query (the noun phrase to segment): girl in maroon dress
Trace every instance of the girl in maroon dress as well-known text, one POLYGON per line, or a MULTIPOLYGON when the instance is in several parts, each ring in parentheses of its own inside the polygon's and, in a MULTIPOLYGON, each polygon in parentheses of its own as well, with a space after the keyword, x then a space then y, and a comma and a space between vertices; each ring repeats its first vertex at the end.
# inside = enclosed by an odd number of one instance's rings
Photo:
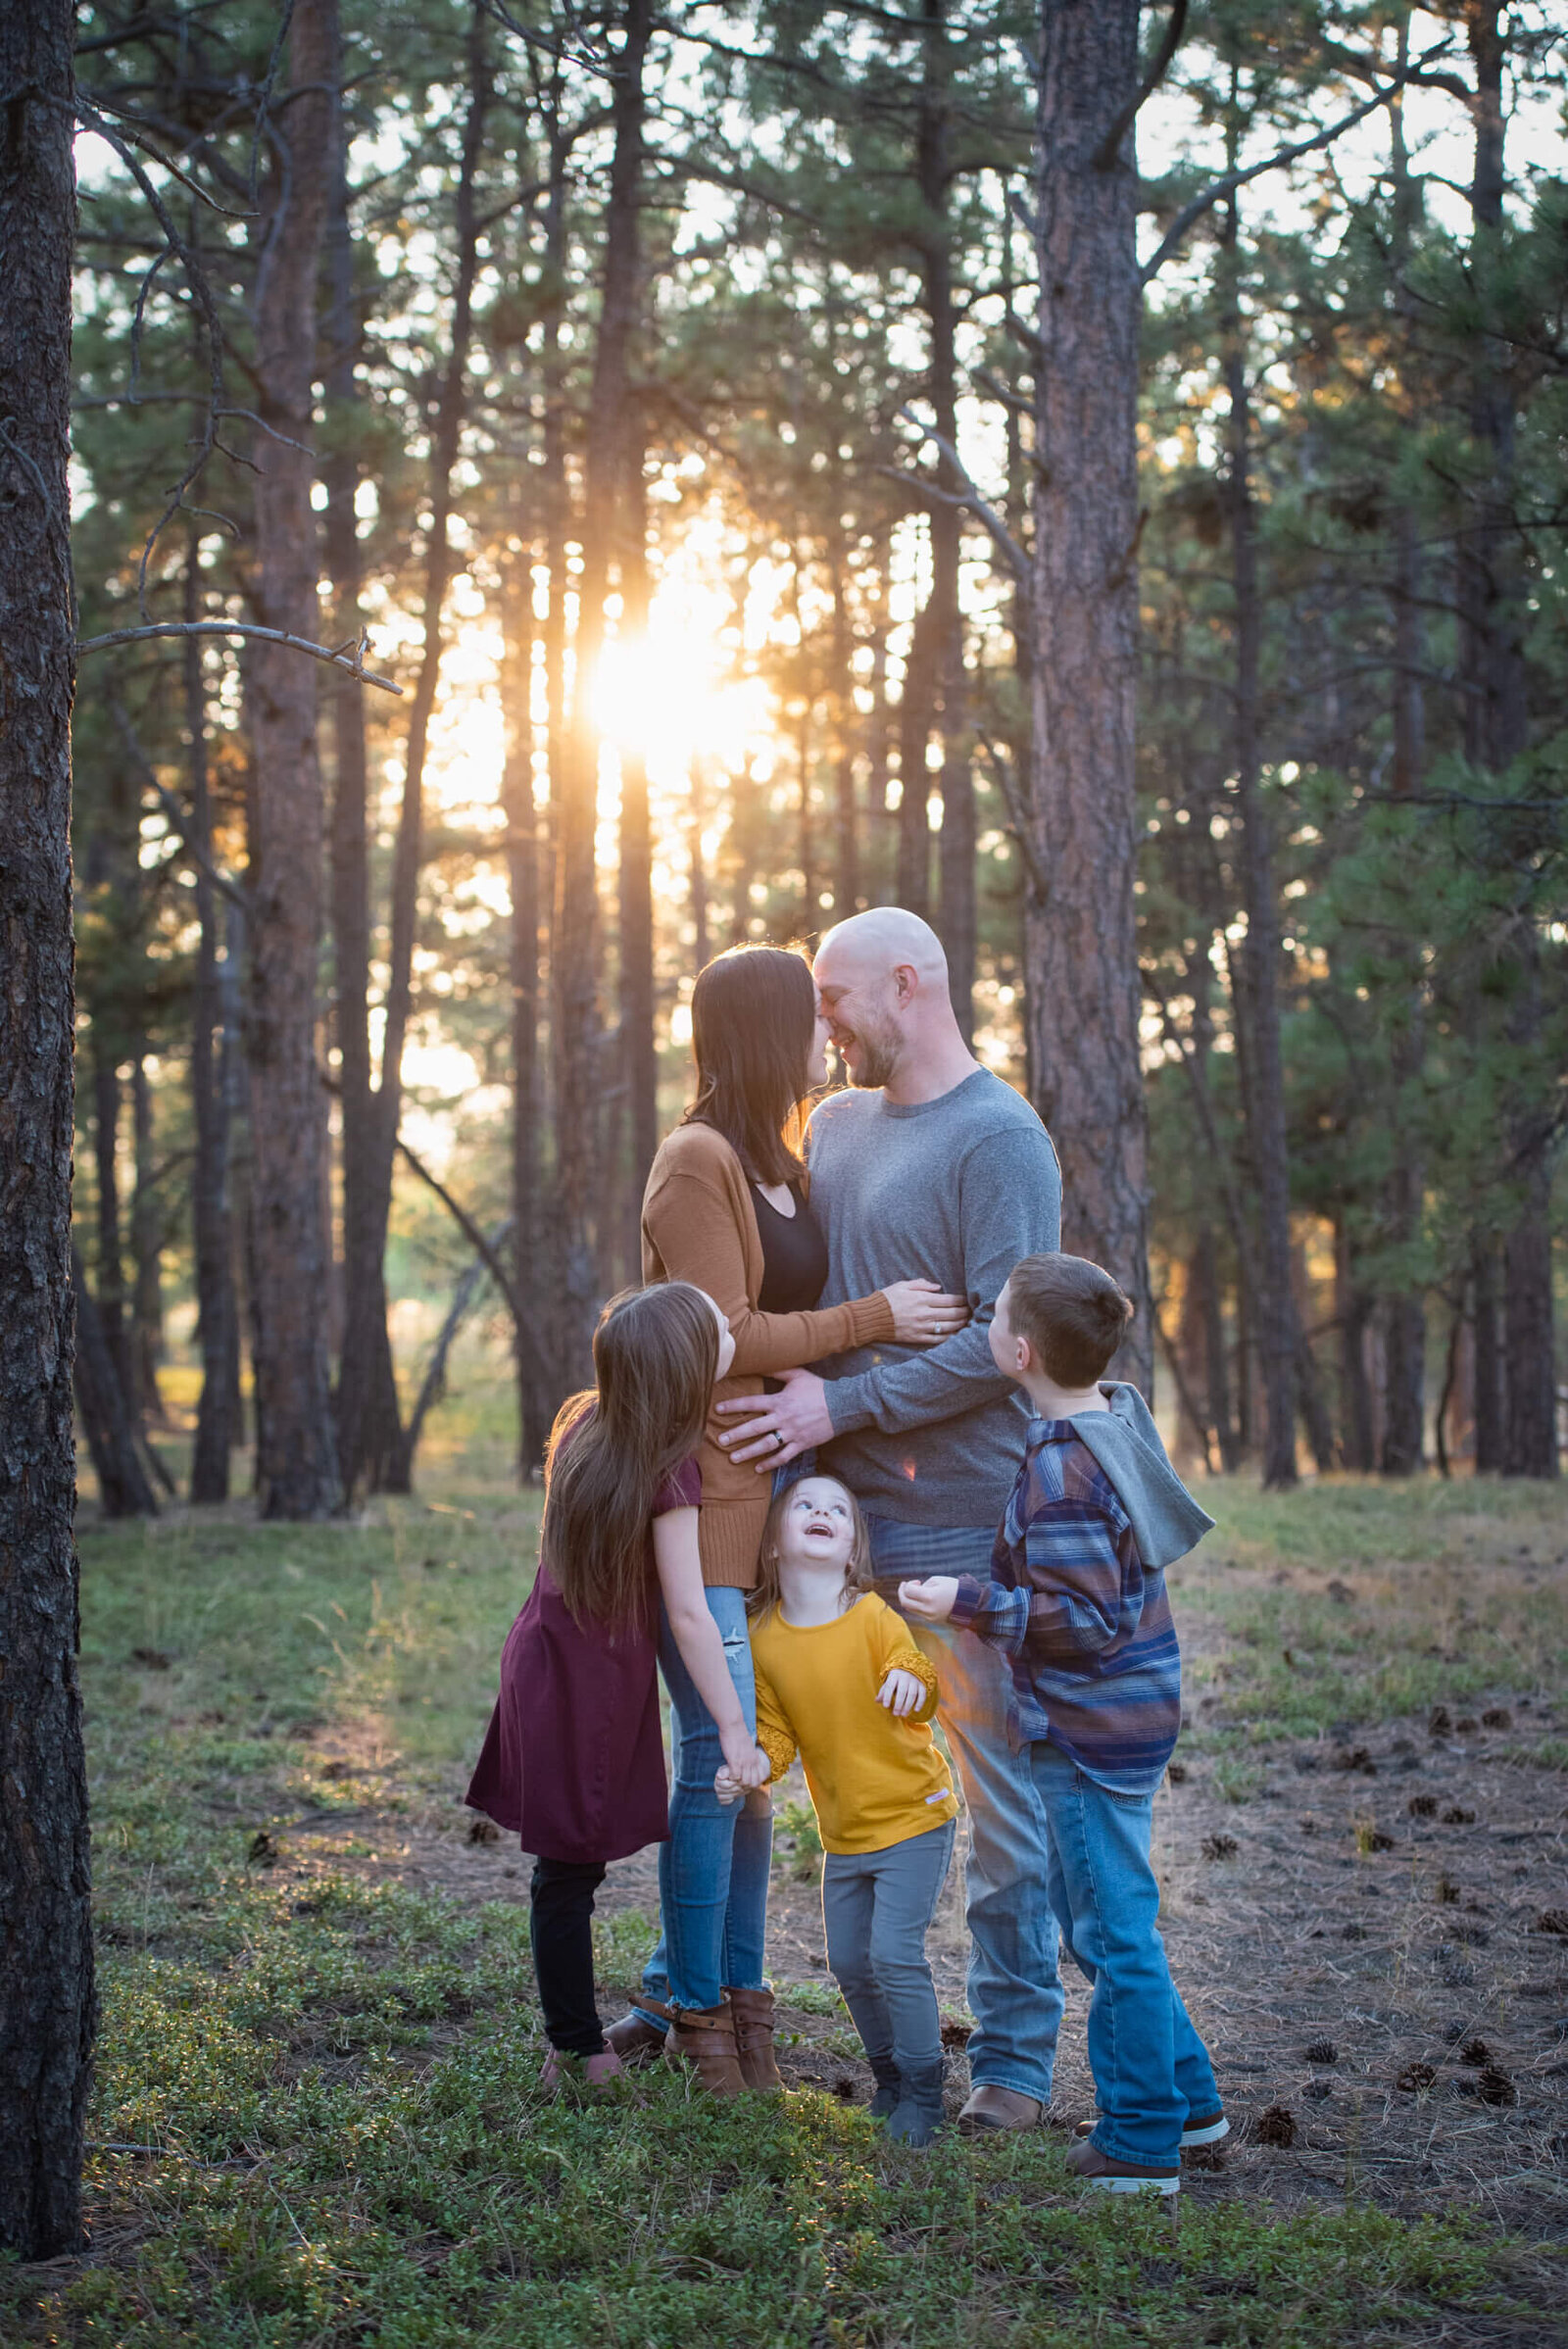
POLYGON ((667 1836, 666 1783, 657 1686, 658 1600, 662 1596, 682 1660, 718 1725, 725 1761, 741 1785, 759 1785, 765 1774, 726 1663, 721 1635, 706 1603, 697 1537, 701 1480, 696 1461, 714 1384, 727 1373, 735 1349, 725 1317, 703 1291, 682 1281, 627 1293, 606 1306, 593 1341, 596 1389, 565 1403, 551 1434, 538 1575, 503 1649, 500 1692, 466 1797, 537 1855, 531 1882, 531 1942, 548 2038, 544 2084, 559 2086, 565 2061, 596 2087, 622 2069, 602 2031, 595 2000, 591 1933, 594 1896, 609 1862, 667 1836))

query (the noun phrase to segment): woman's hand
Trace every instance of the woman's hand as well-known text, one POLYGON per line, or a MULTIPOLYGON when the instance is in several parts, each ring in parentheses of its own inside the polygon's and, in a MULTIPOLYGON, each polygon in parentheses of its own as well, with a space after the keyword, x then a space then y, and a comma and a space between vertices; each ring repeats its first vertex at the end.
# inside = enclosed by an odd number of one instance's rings
POLYGON ((891 1667, 886 1675, 878 1692, 877 1701, 888 1709, 895 1718, 903 1719, 916 1711, 924 1701, 926 1690, 920 1679, 903 1668, 891 1667))
POLYGON ((945 1622, 950 1618, 957 1596, 958 1585, 955 1577, 935 1576, 921 1580, 901 1582, 898 1594, 900 1611, 907 1616, 931 1623, 945 1622))
POLYGON ((962 1329, 971 1317, 967 1297, 940 1291, 936 1283, 921 1278, 893 1284, 882 1291, 894 1314, 894 1342, 904 1345, 933 1346, 962 1329))
POLYGON ((723 1763, 715 1775, 715 1792, 721 1801, 729 1802, 750 1789, 767 1786, 771 1775, 771 1764, 767 1754, 742 1726, 739 1733, 720 1728, 720 1739, 723 1763))

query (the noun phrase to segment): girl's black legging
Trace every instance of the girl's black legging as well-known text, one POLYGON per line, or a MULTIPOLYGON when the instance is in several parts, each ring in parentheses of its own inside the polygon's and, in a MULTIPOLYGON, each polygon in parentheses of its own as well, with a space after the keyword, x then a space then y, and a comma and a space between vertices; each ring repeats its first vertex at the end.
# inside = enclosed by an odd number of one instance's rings
POLYGON ((600 2053, 606 2045, 596 2006, 591 1928, 595 1894, 606 1874, 605 1865, 537 1858, 531 1878, 530 1934, 539 1995, 549 2041, 558 2051, 584 2056, 600 2053))

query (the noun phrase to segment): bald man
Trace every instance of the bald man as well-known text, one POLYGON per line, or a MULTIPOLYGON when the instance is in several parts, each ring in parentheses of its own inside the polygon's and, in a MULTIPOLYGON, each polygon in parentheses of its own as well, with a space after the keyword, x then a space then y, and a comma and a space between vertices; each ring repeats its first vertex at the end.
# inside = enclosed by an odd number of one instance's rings
MULTIPOLYGON (((1060 1176, 1051 1140, 1031 1106, 969 1052, 953 1012, 945 952, 929 924, 890 906, 858 914, 827 933, 813 963, 820 1001, 853 1087, 819 1103, 808 1139, 812 1207, 826 1237, 830 1268, 822 1305, 867 1294, 912 1268, 970 1300, 971 1319, 928 1350, 879 1344, 787 1377, 782 1393, 717 1406, 745 1421, 725 1441, 733 1455, 768 1473, 809 1450, 859 1496, 867 1515, 878 1590, 894 1604, 900 1580, 967 1573, 988 1581, 995 1536, 1024 1454, 1028 1411, 991 1358, 987 1333, 998 1294, 1021 1257, 1059 1248, 1060 1176)), ((1062 2002, 1042 1804, 1022 1746, 1007 1659, 967 1632, 920 1624, 910 1628, 940 1673, 939 1718, 960 1770, 968 1810, 969 2003, 977 2025, 968 2046, 973 2089, 959 2124, 967 2129, 1034 2128, 1047 2114, 1062 2002)))

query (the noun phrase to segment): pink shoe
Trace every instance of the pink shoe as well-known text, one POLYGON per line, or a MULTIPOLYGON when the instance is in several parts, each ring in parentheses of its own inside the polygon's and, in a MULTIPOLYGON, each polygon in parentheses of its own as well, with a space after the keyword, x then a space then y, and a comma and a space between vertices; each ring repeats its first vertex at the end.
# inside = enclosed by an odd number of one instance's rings
POLYGON ((585 2084, 591 2088, 599 2088, 623 2076, 625 2068, 614 2049, 607 2045, 602 2051, 587 2058, 584 2064, 585 2084))

